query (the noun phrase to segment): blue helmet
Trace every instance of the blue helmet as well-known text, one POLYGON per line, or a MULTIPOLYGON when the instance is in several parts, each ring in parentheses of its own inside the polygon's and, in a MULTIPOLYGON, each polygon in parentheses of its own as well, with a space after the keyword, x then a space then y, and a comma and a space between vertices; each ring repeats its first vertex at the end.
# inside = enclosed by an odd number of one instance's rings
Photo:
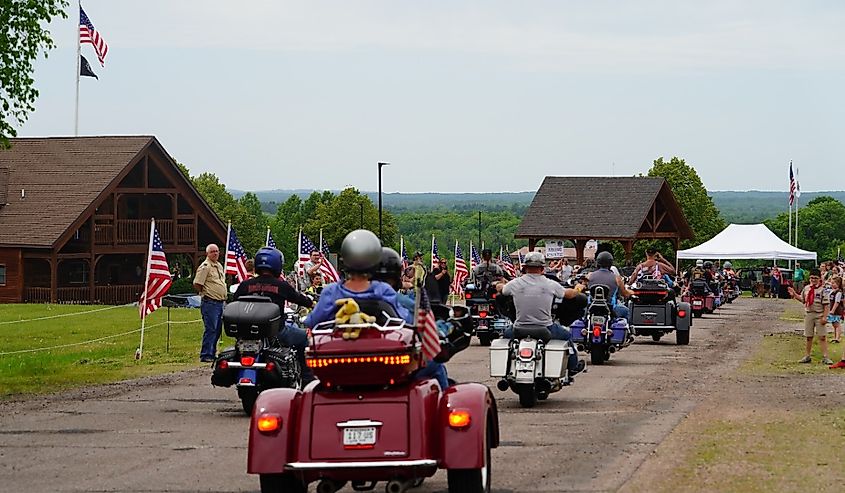
POLYGON ((275 277, 279 277, 282 271, 282 267, 284 262, 284 257, 281 251, 275 248, 269 247, 263 247, 255 254, 255 268, 256 272, 263 270, 269 270, 275 277))

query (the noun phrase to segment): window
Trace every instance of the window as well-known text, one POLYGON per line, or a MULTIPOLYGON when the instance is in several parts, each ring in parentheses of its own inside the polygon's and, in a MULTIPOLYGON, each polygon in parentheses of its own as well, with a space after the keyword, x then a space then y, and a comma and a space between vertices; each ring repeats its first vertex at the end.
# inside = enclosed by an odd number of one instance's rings
POLYGON ((2 264, 0 264, 0 286, 5 286, 6 284, 6 266, 2 264))

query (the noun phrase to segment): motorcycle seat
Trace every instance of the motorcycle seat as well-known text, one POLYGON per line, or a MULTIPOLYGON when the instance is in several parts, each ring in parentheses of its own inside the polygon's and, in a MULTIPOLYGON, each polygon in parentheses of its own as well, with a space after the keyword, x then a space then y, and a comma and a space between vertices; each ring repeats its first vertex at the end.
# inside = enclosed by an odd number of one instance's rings
POLYGON ((361 299, 356 300, 362 312, 375 317, 379 325, 384 325, 388 318, 400 318, 392 305, 385 301, 380 299, 361 299))
POLYGON ((548 328, 539 326, 514 326, 513 329, 514 338, 519 339, 529 337, 547 343, 551 338, 551 333, 548 328))

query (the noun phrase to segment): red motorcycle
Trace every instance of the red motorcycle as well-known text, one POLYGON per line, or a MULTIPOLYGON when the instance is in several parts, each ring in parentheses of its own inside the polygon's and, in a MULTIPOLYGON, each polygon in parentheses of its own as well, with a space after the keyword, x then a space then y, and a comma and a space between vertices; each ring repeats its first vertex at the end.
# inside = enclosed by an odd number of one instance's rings
POLYGON ((498 416, 494 397, 486 386, 476 383, 455 384, 443 391, 435 379, 415 377, 415 373, 423 366, 420 333, 395 316, 391 307, 382 303, 374 310, 361 304, 362 311, 377 316, 377 322, 351 325, 320 324, 311 331, 312 342, 306 355, 308 365, 318 378, 303 390, 273 389, 260 393, 249 425, 248 474, 260 474, 261 492, 305 492, 309 483, 319 480, 318 493, 333 493, 349 482, 356 491, 372 490, 379 481, 387 481, 386 492, 401 493, 435 474, 438 469, 447 469, 449 492, 489 492, 491 485, 491 449, 499 445, 498 416), (350 331, 360 331, 355 339, 349 337, 350 331))
POLYGON ((682 297, 682 301, 690 304, 690 308, 694 317, 700 317, 705 313, 712 313, 715 308, 715 303, 716 297, 710 290, 706 281, 701 279, 697 279, 692 281, 687 291, 682 297))

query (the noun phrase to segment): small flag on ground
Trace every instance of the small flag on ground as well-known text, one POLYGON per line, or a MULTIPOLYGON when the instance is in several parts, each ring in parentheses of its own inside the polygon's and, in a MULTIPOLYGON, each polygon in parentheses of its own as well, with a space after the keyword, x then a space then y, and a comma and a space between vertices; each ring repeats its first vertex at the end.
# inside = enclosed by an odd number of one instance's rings
POLYGON ((322 274, 326 284, 339 282, 340 276, 336 269, 329 259, 330 251, 327 242, 322 238, 321 255, 323 260, 319 269, 322 274))
POLYGON ((140 314, 142 318, 151 313, 161 306, 162 297, 166 294, 172 284, 172 280, 169 268, 159 234, 153 223, 152 230, 153 237, 148 255, 148 269, 145 286, 145 290, 142 294, 139 305, 140 314))
POLYGON ((452 281, 451 292, 459 295, 463 293, 463 283, 469 274, 466 263, 459 245, 456 240, 455 255, 455 262, 453 282, 452 281))
POLYGON ((225 274, 230 274, 235 275, 239 283, 242 282, 248 278, 245 262, 247 258, 246 254, 238 238, 234 229, 230 223, 228 236, 229 238, 226 254, 225 269, 225 274))
POLYGON ((108 52, 108 45, 97 30, 94 27, 92 23, 80 5, 80 14, 79 29, 80 43, 88 43, 92 45, 102 66, 104 66, 104 60, 108 52))
POLYGON ((417 312, 416 322, 417 330, 421 332, 423 356, 424 361, 429 361, 439 354, 441 350, 439 334, 434 315, 431 309, 427 294, 425 289, 418 289, 419 305, 417 312))
POLYGON ((98 77, 93 71, 88 61, 84 56, 80 55, 81 60, 80 61, 80 76, 94 77, 94 78, 98 79, 98 77))

